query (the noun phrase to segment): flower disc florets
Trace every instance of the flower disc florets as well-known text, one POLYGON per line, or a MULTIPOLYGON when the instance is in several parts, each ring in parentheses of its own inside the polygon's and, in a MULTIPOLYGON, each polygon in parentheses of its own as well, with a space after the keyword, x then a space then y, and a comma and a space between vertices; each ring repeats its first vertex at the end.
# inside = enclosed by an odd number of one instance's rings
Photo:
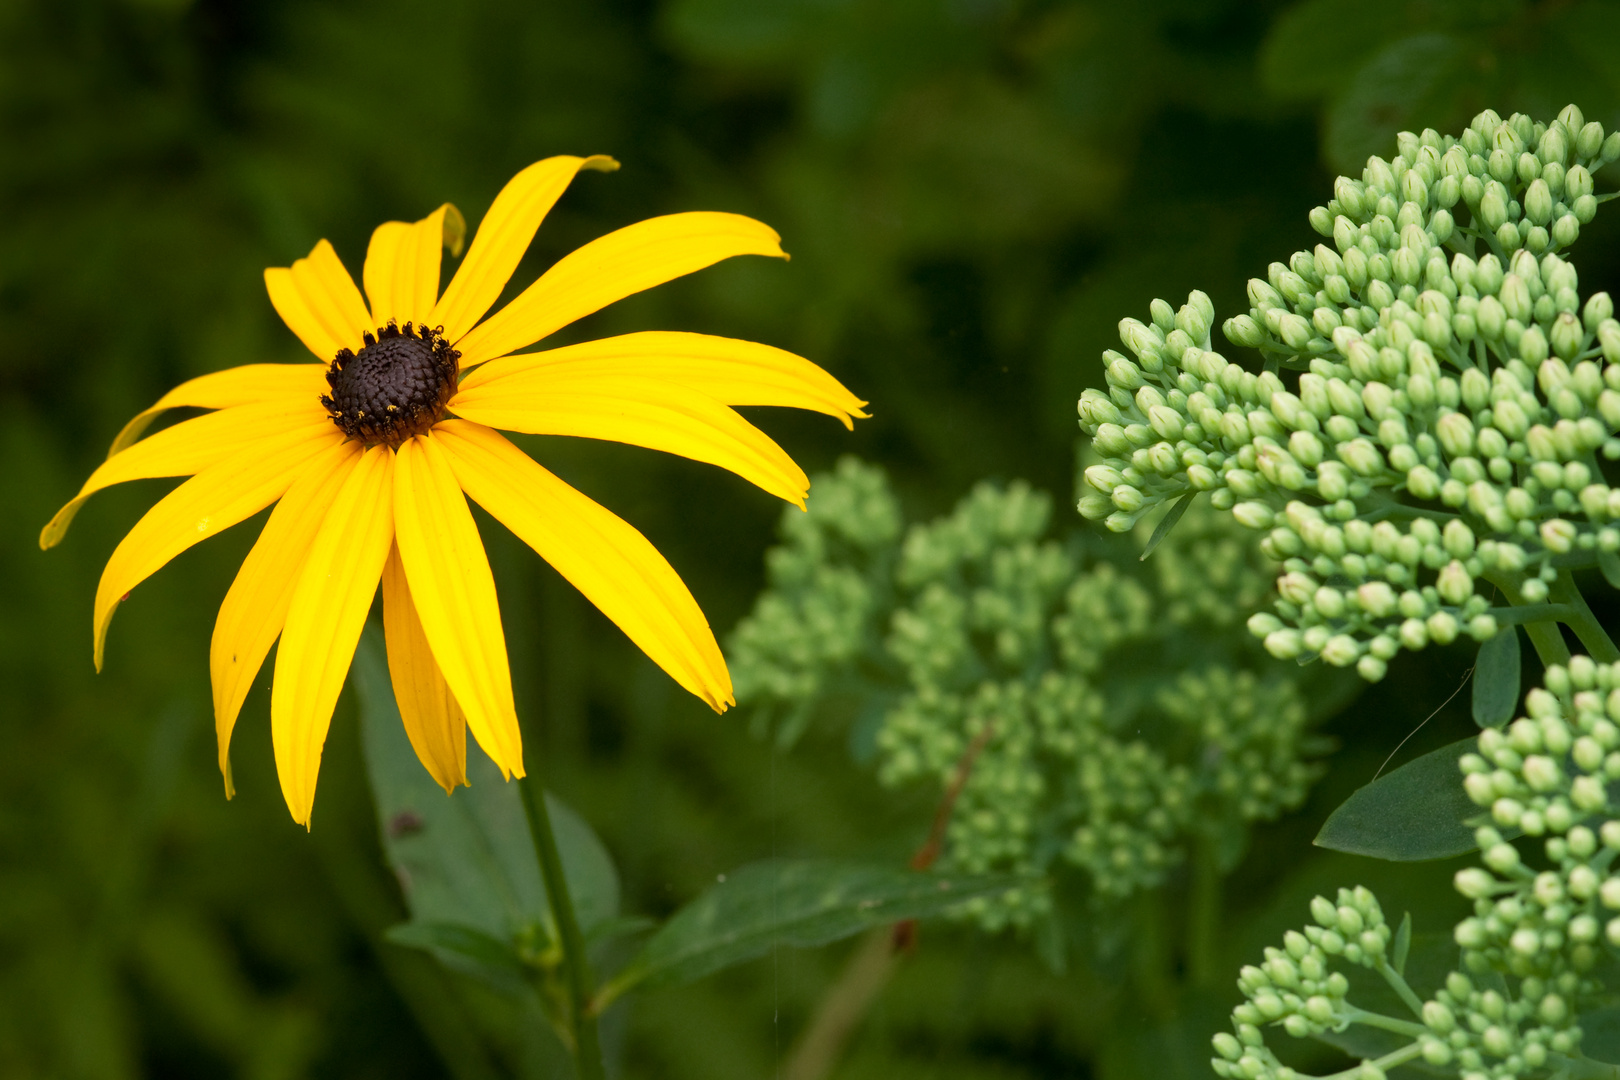
POLYGON ((1260 352, 1264 370, 1253 372, 1212 351, 1213 306, 1197 291, 1179 311, 1155 299, 1149 322, 1122 320, 1119 336, 1132 356, 1106 351, 1107 389, 1087 390, 1079 405, 1081 425, 1104 461, 1087 469, 1080 513, 1124 532, 1161 503, 1203 492, 1248 528, 1265 531, 1267 554, 1284 565, 1276 613, 1257 616, 1250 627, 1281 658, 1317 656, 1376 681, 1396 652, 1468 636, 1483 642, 1501 629, 1492 605, 1563 601, 1569 572, 1596 564, 1620 576, 1620 492, 1603 463, 1620 459, 1620 325, 1608 294, 1579 295, 1576 268, 1561 255, 1598 210, 1592 174, 1620 156, 1620 139, 1570 105, 1551 124, 1483 112, 1460 137, 1402 133, 1395 159, 1371 158, 1360 179, 1339 177, 1332 200, 1309 215, 1323 241, 1249 283, 1250 312, 1223 323, 1228 342, 1260 352))
POLYGON ((370 446, 384 444, 396 448, 411 437, 424 433, 441 418, 457 384, 460 354, 442 337, 442 329, 406 322, 402 327, 391 321, 374 335, 363 334, 364 346, 357 355, 347 348, 340 350, 331 363, 326 377, 332 394, 320 398, 334 422, 345 434, 370 446))

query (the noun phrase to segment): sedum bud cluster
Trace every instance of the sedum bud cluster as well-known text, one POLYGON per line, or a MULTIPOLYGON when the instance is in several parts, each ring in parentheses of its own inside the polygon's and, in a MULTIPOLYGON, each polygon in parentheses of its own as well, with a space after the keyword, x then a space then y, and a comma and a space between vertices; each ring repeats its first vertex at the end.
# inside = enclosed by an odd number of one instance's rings
POLYGON ((1377 681, 1396 652, 1468 636, 1484 642, 1500 629, 1490 599, 1496 586, 1511 603, 1542 603, 1560 571, 1620 551, 1620 489, 1609 486, 1598 460, 1620 458, 1620 326, 1607 293, 1579 296, 1576 268, 1561 256, 1596 212, 1593 172, 1620 155, 1620 132, 1609 134, 1571 105, 1550 125, 1484 111, 1460 137, 1402 133, 1395 159, 1370 158, 1361 178, 1339 177, 1332 200, 1309 215, 1323 241, 1249 283, 1250 312, 1223 323, 1229 343, 1259 350, 1265 366, 1258 375, 1211 350, 1213 307, 1198 291, 1179 310, 1155 299, 1148 321, 1122 320, 1120 338, 1130 354, 1105 352, 1107 389, 1088 389, 1079 403, 1080 422, 1101 460, 1086 470, 1080 514, 1123 532, 1163 502, 1209 492, 1209 502, 1265 536, 1265 552, 1283 565, 1275 613, 1257 614, 1249 626, 1280 659, 1314 656, 1377 681))
MULTIPOLYGON (((1474 907, 1453 931, 1461 962, 1423 1002, 1407 988, 1413 1015, 1393 1025, 1373 1017, 1372 1025, 1410 1035, 1412 1042, 1392 1055, 1471 1080, 1598 1075, 1603 1069, 1581 1057, 1581 1012, 1608 999, 1599 975, 1620 945, 1620 801, 1610 789, 1620 777, 1620 664, 1599 664, 1577 655, 1567 664, 1547 667, 1543 686, 1526 695, 1525 715, 1501 730, 1487 727, 1479 736, 1477 751, 1459 759, 1469 798, 1490 816, 1474 830, 1481 864, 1456 872, 1454 886, 1474 907)), ((1244 969, 1238 984, 1248 1000, 1233 1013, 1234 1033, 1215 1036, 1215 1070, 1220 1076, 1289 1079, 1300 1075, 1280 1065, 1265 1044, 1260 1028, 1275 1023, 1294 1036, 1318 1035, 1370 1020, 1347 1000, 1348 982, 1321 974, 1319 954, 1288 935, 1285 952, 1270 948, 1261 967, 1244 969)), ((1341 930, 1337 939, 1307 929, 1308 944, 1371 968, 1367 940, 1359 958, 1348 951, 1357 938, 1341 930)), ((1334 908, 1319 898, 1311 909, 1322 927, 1334 908)), ((1342 918, 1346 893, 1341 891, 1337 916, 1342 918)))
MULTIPOLYGON (((1137 559, 1145 533, 1125 541, 1076 534, 1063 541, 1049 538, 1050 499, 1023 484, 977 486, 949 515, 866 546, 818 539, 849 534, 837 517, 895 505, 877 469, 846 460, 834 477, 816 479, 810 510, 821 523, 807 530, 797 512, 784 516, 784 544, 769 556, 770 587, 730 641, 730 660, 740 702, 749 707, 805 714, 853 699, 841 712, 869 717, 869 734, 857 723, 851 745, 869 745, 882 783, 959 790, 945 835, 944 864, 959 871, 1079 876, 1104 901, 1160 884, 1196 838, 1206 837, 1221 851, 1240 851, 1247 826, 1299 805, 1316 773, 1300 668, 1278 665, 1233 628, 1248 614, 1231 597, 1265 598, 1271 572, 1252 536, 1209 508, 1194 508, 1145 564, 1137 559), (836 634, 796 619, 823 610, 838 613, 836 634)), ((963 912, 986 928, 1028 927, 1050 913, 1050 889, 1034 887, 968 905, 963 912)))

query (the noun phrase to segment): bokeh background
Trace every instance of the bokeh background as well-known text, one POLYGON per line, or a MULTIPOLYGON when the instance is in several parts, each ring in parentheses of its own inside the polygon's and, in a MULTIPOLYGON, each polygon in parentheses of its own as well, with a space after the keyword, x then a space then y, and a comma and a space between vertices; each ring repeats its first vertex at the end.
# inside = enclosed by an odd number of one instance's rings
MULTIPOLYGON (((623 171, 581 176, 542 229, 516 285, 586 239, 655 213, 714 208, 758 216, 781 231, 792 262, 736 261, 624 302, 564 332, 567 341, 657 327, 766 340, 816 359, 874 405, 853 436, 821 416, 758 416, 813 473, 852 451, 885 465, 915 515, 943 512, 977 479, 1023 477, 1067 500, 1074 478, 1075 403, 1121 317, 1202 286, 1223 318, 1240 310, 1244 280, 1314 239, 1304 221, 1340 170, 1355 169, 1404 127, 1457 130, 1483 106, 1550 117, 1571 99, 1612 128, 1620 117, 1620 7, 1594 2, 1095 0, 335 0, 9 0, 0 12, 0 1077, 487 1077, 524 1074, 523 1036, 509 1012, 379 937, 403 909, 380 855, 348 696, 332 726, 311 833, 290 822, 272 772, 265 684, 249 700, 234 744, 238 797, 227 803, 214 762, 205 659, 214 610, 257 529, 252 523, 188 553, 136 591, 113 627, 106 672, 90 667, 90 605, 102 561, 164 483, 133 484, 96 498, 61 549, 41 554, 36 532, 94 466, 123 421, 181 379, 235 364, 300 356, 264 296, 261 275, 328 237, 356 272, 372 226, 454 200, 475 224, 507 176, 544 155, 611 153, 623 171)), ((728 868, 773 854, 902 860, 926 832, 932 801, 882 791, 831 736, 812 733, 788 754, 688 698, 534 556, 485 518, 534 770, 593 823, 619 863, 630 911, 663 916, 728 868)), ((926 927, 919 948, 874 1008, 839 1076, 1065 1077, 1197 1074, 1211 1029, 1203 1014, 1143 1038, 1186 1040, 1179 1057, 1098 1056, 1100 1026, 1118 1023, 1105 976, 1049 973, 1018 941, 926 927)), ((1362 879, 1394 910, 1448 912, 1447 871, 1421 889, 1377 866, 1307 849, 1317 823, 1457 685, 1471 657, 1443 650, 1408 658, 1332 726, 1343 747, 1306 810, 1265 832, 1228 890, 1232 970, 1300 914, 1311 892, 1362 879)), ((730 474, 616 445, 531 439, 538 458, 647 532, 685 577, 722 634, 750 608, 779 507, 730 474)), ((845 952, 780 954, 695 985, 638 997, 614 1023, 624 1075, 723 1080, 772 1076, 845 952)), ((1584 288, 1620 281, 1620 230, 1601 217, 1577 253, 1584 288)), ((1403 757, 1467 734, 1466 694, 1404 746, 1403 757)))

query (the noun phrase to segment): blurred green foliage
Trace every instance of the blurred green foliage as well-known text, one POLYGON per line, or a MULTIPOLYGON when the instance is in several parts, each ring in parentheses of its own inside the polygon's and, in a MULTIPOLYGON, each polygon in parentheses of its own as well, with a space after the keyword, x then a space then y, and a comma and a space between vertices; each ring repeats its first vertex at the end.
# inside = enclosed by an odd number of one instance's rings
MULTIPOLYGON (((7 689, 0 746, 0 1076, 79 1078, 501 1075, 483 1040, 508 1021, 424 958, 381 939, 404 910, 376 839, 351 702, 344 701, 330 737, 313 833, 288 822, 272 772, 263 689, 250 699, 236 741, 237 799, 223 800, 206 719, 206 636, 254 525, 193 551, 138 590, 113 633, 107 672, 92 674, 88 635, 94 580, 113 543, 164 486, 146 483, 100 497, 50 556, 36 550, 36 530, 89 472, 124 419, 185 377, 239 363, 299 357, 262 294, 261 268, 294 259, 325 235, 355 270, 372 226, 454 200, 475 223, 505 177, 549 153, 612 153, 625 170, 582 179, 545 225, 517 284, 584 240, 652 213, 704 208, 752 213, 781 230, 793 263, 727 265, 623 303, 567 332, 582 337, 656 327, 760 339, 810 355, 875 404, 854 438, 816 418, 767 416, 764 423, 812 470, 850 449, 883 464, 914 514, 938 515, 983 476, 1020 476, 1058 493, 1072 482, 1074 406, 1121 314, 1206 282, 1220 311, 1242 309, 1242 282, 1298 243, 1335 167, 1409 127, 1455 128, 1481 105, 1549 114, 1572 98, 1611 128, 1620 117, 1611 4, 1080 3, 1055 0, 679 0, 670 3, 158 0, 20 1, 0 7, 0 300, 7 336, 0 358, 0 675, 7 689)), ((904 859, 925 834, 934 799, 887 794, 850 766, 842 741, 811 732, 788 754, 688 699, 548 569, 485 519, 535 772, 595 826, 619 865, 629 910, 666 914, 730 868, 772 855, 904 859)), ((929 932, 868 1019, 844 1076, 1191 1076, 1236 989, 1211 986, 1209 1007, 1119 1015, 1117 971, 1048 972, 1026 952, 971 933, 929 932)), ((1347 747, 1302 813, 1263 832, 1229 886, 1222 970, 1258 954, 1311 896, 1354 877, 1431 926, 1455 922, 1456 895, 1306 848, 1316 825, 1456 683, 1470 658, 1445 651, 1398 662, 1338 733, 1347 747)), ((776 507, 729 475, 619 447, 534 439, 537 457, 643 529, 686 577, 717 628, 734 626, 759 590, 776 507)), ((726 1078, 766 1075, 787 1050, 842 957, 784 950, 773 959, 633 1002, 608 1033, 626 1076, 726 1078)), ((1616 245, 1594 226, 1582 284, 1613 290, 1616 245)), ((1468 731, 1466 705, 1443 711, 1402 753, 1421 752, 1468 731)))

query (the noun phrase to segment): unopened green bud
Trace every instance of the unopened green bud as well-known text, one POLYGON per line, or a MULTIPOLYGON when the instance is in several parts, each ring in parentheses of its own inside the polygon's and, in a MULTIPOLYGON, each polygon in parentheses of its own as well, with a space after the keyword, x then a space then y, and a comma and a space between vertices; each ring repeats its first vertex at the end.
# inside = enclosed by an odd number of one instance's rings
POLYGON ((1524 196, 1524 211, 1526 216, 1533 224, 1544 226, 1551 222, 1553 210, 1553 198, 1547 182, 1539 177, 1531 183, 1524 196))
POLYGON ((1461 561, 1454 559, 1441 569, 1435 586, 1443 600, 1454 605, 1460 605, 1473 595, 1473 581, 1461 561))
POLYGON ((1580 322, 1573 313, 1565 311, 1561 313, 1551 328, 1548 337, 1553 350, 1559 357, 1567 360, 1573 358, 1580 350, 1584 334, 1580 322))
POLYGON ((1223 323, 1222 330, 1227 340, 1233 344, 1243 347, 1257 347, 1265 340, 1265 332, 1249 315, 1243 314, 1228 319, 1223 323))
POLYGON ((1578 199, 1593 193, 1594 189, 1593 179, 1590 172, 1584 166, 1576 165, 1566 173, 1565 182, 1565 201, 1572 203, 1578 199))
POLYGON ((1508 210, 1505 190, 1494 184, 1486 189, 1479 203, 1479 215, 1481 222, 1493 233, 1507 222, 1508 210))
POLYGON ((1517 273, 1509 273, 1504 278, 1498 295, 1503 308, 1508 316, 1518 320, 1522 323, 1530 321, 1532 314, 1532 302, 1526 282, 1517 273))
POLYGON ((1602 125, 1596 121, 1591 121, 1579 126, 1576 138, 1576 152, 1579 157, 1587 159, 1596 158, 1601 152, 1604 139, 1604 133, 1602 125))
POLYGON ((1601 324, 1606 320, 1613 318, 1614 309, 1612 301, 1607 292, 1598 292, 1589 297, 1583 310, 1583 323, 1586 330, 1595 333, 1601 324))

